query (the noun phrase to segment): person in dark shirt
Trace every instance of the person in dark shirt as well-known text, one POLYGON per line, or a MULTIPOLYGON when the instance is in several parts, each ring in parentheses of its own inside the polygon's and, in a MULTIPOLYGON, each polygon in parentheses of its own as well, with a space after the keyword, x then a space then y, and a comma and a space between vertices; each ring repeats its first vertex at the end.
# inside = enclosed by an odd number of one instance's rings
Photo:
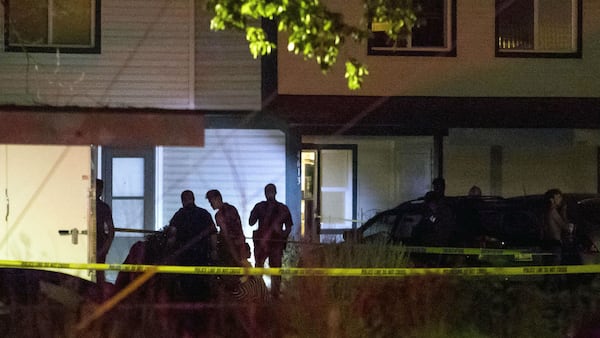
MULTIPOLYGON (((172 216, 167 230, 168 244, 172 251, 173 264, 191 266, 206 266, 217 260, 217 229, 208 210, 198 207, 195 203, 195 198, 193 192, 185 189, 181 194, 182 207, 172 216)), ((180 300, 193 301, 207 301, 211 296, 211 285, 210 276, 182 274, 176 276, 183 296, 180 300)))
POLYGON ((189 190, 185 190, 181 194, 182 207, 174 214, 169 223, 169 232, 174 238, 174 245, 176 249, 176 253, 175 262, 184 265, 209 265, 212 259, 216 258, 216 227, 209 212, 205 209, 198 207, 195 203, 195 198, 193 192, 189 190))
MULTIPOLYGON (((96 263, 106 263, 106 258, 112 243, 115 235, 115 231, 111 209, 101 198, 104 186, 102 179, 96 179, 96 263)), ((101 284, 105 282, 105 276, 104 271, 98 270, 96 273, 96 279, 97 283, 101 284)))
MULTIPOLYGON (((279 202, 275 199, 276 191, 276 186, 273 184, 267 184, 264 189, 266 200, 256 204, 252 210, 249 219, 250 226, 253 226, 258 220, 258 230, 253 231, 253 235, 255 262, 255 267, 264 267, 264 262, 268 258, 270 267, 281 267, 283 254, 293 223, 289 209, 285 204, 279 202)), ((273 297, 277 298, 280 292, 281 276, 273 276, 271 290, 273 297)))
MULTIPOLYGON (((418 246, 433 247, 446 247, 450 242, 454 229, 454 216, 452 210, 445 202, 444 198, 437 191, 430 191, 425 194, 422 213, 422 218, 418 225, 414 227, 412 236, 418 246)), ((442 264, 447 264, 446 259, 442 256, 438 256, 423 254, 415 254, 413 257, 417 263, 429 267, 438 267, 442 264)))

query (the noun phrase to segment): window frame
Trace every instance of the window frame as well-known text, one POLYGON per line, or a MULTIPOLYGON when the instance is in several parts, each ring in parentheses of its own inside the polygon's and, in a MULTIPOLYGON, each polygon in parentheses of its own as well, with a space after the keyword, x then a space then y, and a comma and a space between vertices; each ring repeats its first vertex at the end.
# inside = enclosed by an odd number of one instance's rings
MULTIPOLYGON (((445 15, 446 19, 445 26, 445 36, 448 46, 444 47, 378 47, 373 45, 373 39, 369 38, 367 44, 367 54, 375 56, 432 56, 455 57, 457 53, 456 39, 457 35, 457 0, 444 0, 446 11, 445 15)), ((369 29, 370 31, 373 23, 369 23, 369 29)))
POLYGON ((89 47, 85 46, 70 46, 52 45, 49 43, 45 45, 10 44, 10 3, 6 2, 4 13, 4 48, 5 52, 21 52, 44 53, 56 53, 56 52, 72 54, 101 54, 101 0, 90 0, 92 3, 91 10, 92 8, 90 27, 91 37, 91 44, 89 47))
MULTIPOLYGON (((571 0, 573 5, 577 7, 573 12, 577 17, 572 28, 572 29, 577 31, 572 34, 572 39, 576 43, 576 47, 574 51, 568 51, 564 52, 556 51, 548 51, 532 49, 533 50, 519 50, 501 49, 498 44, 499 36, 499 23, 497 9, 501 0, 495 0, 495 28, 494 41, 495 57, 502 57, 525 58, 582 58, 582 23, 583 9, 582 0, 571 0)), ((537 39, 536 32, 537 31, 534 26, 534 43, 537 39)), ((536 6, 535 3, 540 0, 534 0, 534 11, 535 11, 536 6)), ((534 18, 537 14, 534 12, 534 18)))
MULTIPOLYGON (((101 159, 102 167, 102 176, 104 180, 104 201, 113 208, 113 200, 126 201, 143 201, 143 227, 142 231, 152 231, 156 230, 156 217, 155 213, 156 203, 156 183, 155 179, 156 155, 156 147, 129 148, 113 147, 103 147, 101 159), (113 158, 144 158, 144 196, 115 196, 113 192, 113 158)), ((140 235, 135 233, 135 228, 133 233, 123 233, 117 232, 115 236, 122 237, 135 237, 140 235)), ((114 224, 119 228, 129 228, 128 224, 114 224)))

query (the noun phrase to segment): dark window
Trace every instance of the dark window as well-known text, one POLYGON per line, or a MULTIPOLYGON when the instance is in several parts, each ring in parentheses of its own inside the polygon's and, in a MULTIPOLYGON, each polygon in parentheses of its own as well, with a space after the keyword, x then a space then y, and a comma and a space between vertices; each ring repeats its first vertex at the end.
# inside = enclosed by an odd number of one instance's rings
POLYGON ((581 57, 581 0, 496 0, 496 55, 512 57, 581 57))
POLYGON ((100 0, 8 0, 5 12, 5 45, 7 51, 22 52, 54 52, 58 51, 66 53, 100 53, 100 0))
POLYGON ((422 9, 417 14, 419 18, 418 24, 412 30, 411 34, 406 34, 400 35, 396 41, 389 38, 385 32, 387 23, 372 23, 371 26, 372 37, 368 40, 368 50, 370 55, 420 55, 443 56, 455 56, 456 18, 455 0, 419 0, 415 3, 422 9))

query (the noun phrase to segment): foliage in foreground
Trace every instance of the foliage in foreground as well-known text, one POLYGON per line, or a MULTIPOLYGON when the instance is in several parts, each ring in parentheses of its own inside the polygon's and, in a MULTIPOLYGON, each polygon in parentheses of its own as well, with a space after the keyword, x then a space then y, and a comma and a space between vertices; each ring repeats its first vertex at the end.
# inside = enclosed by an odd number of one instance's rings
MULTIPOLYGON (((291 277, 284 279, 283 297, 269 304, 257 305, 236 303, 226 297, 207 303, 189 303, 183 298, 171 303, 160 291, 165 289, 148 288, 137 291, 116 308, 84 331, 86 337, 152 337, 183 336, 191 330, 198 336, 221 337, 462 337, 593 337, 590 330, 598 327, 600 322, 600 278, 594 275, 538 276, 521 279, 496 276, 466 277, 435 275, 422 275, 402 278, 382 277, 357 278, 353 277, 291 277)), ((65 337, 82 336, 72 329, 95 305, 86 300, 77 306, 60 303, 39 295, 32 284, 27 290, 15 289, 21 295, 16 297, 5 294, 6 288, 0 288, 0 332, 7 337, 34 337, 43 332, 46 336, 65 337), (24 303, 20 305, 10 301, 22 297, 24 303)), ((292 245, 288 248, 285 262, 287 266, 393 267, 406 267, 407 258, 401 247, 331 245, 310 250, 292 245)), ((162 277, 158 276, 154 283, 160 285, 162 277)))
MULTIPOLYGON (((409 337, 556 337, 574 336, 576 332, 582 333, 595 326, 600 318, 600 280, 593 275, 543 276, 522 279, 502 276, 464 277, 433 275, 424 275, 403 278, 377 277, 362 278, 314 277, 288 279, 286 285, 286 296, 282 301, 282 315, 280 322, 288 325, 287 329, 293 336, 312 337, 338 336, 349 337, 392 337, 396 336, 409 337), (315 312, 322 320, 315 321, 315 312)), ((357 261, 363 261, 362 267, 406 267, 406 257, 398 249, 386 250, 379 248, 340 245, 324 247, 318 254, 315 263, 319 265, 355 267, 357 261), (347 257, 354 257, 351 265, 347 257), (372 265, 364 262, 377 262, 372 265)))
MULTIPOLYGON (((347 39, 359 42, 364 40, 370 35, 368 23, 373 22, 388 23, 386 33, 391 40, 396 41, 400 35, 409 34, 417 21, 417 14, 419 10, 418 1, 410 0, 364 0, 364 19, 359 25, 346 22, 342 14, 332 11, 319 0, 207 0, 207 9, 212 13, 211 30, 240 30, 245 31, 251 54, 255 57, 270 54, 276 47, 273 37, 269 37, 260 25, 260 19, 276 20, 278 31, 288 33, 287 50, 295 54, 301 54, 306 59, 315 60, 323 72, 327 72, 336 62, 341 49, 347 39)), ((345 75, 349 89, 359 89, 368 72, 366 66, 352 56, 348 56, 345 63, 346 69, 345 75)))

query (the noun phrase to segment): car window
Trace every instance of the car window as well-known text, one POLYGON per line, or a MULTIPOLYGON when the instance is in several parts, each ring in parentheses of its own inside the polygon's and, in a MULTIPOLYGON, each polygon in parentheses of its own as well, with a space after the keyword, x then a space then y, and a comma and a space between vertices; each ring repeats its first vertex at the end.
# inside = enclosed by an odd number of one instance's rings
POLYGON ((579 202, 579 210, 581 215, 582 221, 588 226, 592 226, 595 230, 600 224, 600 199, 595 198, 591 199, 584 200, 579 202))
POLYGON ((423 216, 419 213, 406 213, 402 215, 402 216, 398 224, 394 230, 393 237, 396 239, 401 239, 410 238, 414 227, 419 224, 423 216))
POLYGON ((363 233, 363 238, 370 237, 378 234, 383 233, 390 235, 393 228, 399 216, 395 214, 383 214, 378 216, 377 215, 371 226, 366 229, 363 233))

